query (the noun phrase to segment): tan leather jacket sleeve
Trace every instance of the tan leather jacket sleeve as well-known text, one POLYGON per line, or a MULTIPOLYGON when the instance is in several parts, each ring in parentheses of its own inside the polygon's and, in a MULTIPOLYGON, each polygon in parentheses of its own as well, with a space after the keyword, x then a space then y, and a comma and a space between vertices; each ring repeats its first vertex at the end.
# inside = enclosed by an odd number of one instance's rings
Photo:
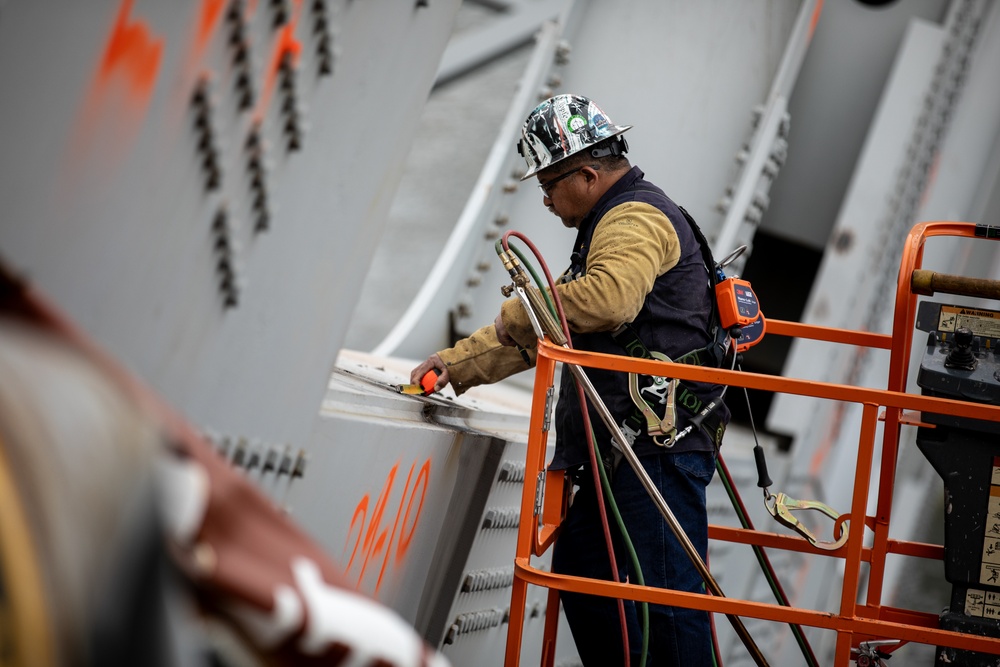
MULTIPOLYGON (((468 337, 459 341, 454 347, 437 353, 448 369, 450 383, 457 395, 461 395, 471 387, 496 382, 535 365, 535 349, 526 350, 527 362, 518 348, 502 346, 497 340, 494 326, 491 324, 478 330, 468 337)), ((531 348, 537 347, 533 342, 531 348)))
MULTIPOLYGON (((580 333, 614 330, 636 318, 655 279, 676 265, 680 257, 680 244, 672 223, 663 213, 651 205, 637 202, 626 202, 610 210, 598 223, 593 235, 584 276, 570 282, 558 284, 556 288, 563 305, 570 331, 580 333)), ((501 312, 504 324, 512 338, 523 345, 534 344, 535 336, 523 307, 515 298, 502 303, 501 312)))

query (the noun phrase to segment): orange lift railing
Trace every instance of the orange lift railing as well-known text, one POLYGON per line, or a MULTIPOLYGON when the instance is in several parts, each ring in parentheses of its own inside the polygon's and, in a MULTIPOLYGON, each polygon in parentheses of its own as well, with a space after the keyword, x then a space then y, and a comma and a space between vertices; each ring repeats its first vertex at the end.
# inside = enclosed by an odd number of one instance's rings
POLYGON ((908 235, 902 254, 891 335, 768 320, 766 333, 891 351, 886 389, 876 389, 571 350, 544 340, 539 344, 532 406, 505 661, 507 667, 519 665, 528 584, 549 588, 541 664, 548 667, 554 663, 559 590, 706 610, 710 612, 836 631, 835 667, 850 665, 853 649, 868 641, 900 640, 1000 655, 1000 639, 939 629, 937 615, 888 606, 882 599, 887 554, 943 560, 943 546, 891 538, 889 532, 900 428, 904 425, 933 426, 920 421, 922 412, 1000 423, 1000 407, 905 392, 919 294, 947 293, 1000 298, 1000 283, 920 271, 926 239, 938 236, 997 239, 1000 229, 961 222, 930 222, 917 224, 908 235), (557 363, 567 364, 703 382, 859 404, 862 408, 855 475, 850 510, 836 519, 838 528, 849 522, 847 539, 837 546, 821 548, 803 537, 714 525, 709 526, 709 541, 729 542, 838 558, 844 562, 839 608, 835 611, 801 608, 556 574, 534 567, 529 560, 544 553, 555 541, 566 506, 568 489, 562 471, 548 471, 545 464, 548 397, 557 363), (876 450, 877 422, 883 422, 875 513, 867 514, 876 450), (865 564, 868 568, 865 594, 858 592, 865 564))

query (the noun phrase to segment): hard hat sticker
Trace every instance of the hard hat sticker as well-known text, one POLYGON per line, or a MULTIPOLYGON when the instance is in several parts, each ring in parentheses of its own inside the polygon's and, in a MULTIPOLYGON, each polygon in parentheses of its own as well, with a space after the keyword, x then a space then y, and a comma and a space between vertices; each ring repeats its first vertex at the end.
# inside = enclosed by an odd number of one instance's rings
POLYGON ((596 104, 591 103, 588 110, 590 114, 590 122, 596 129, 599 133, 610 127, 610 122, 601 110, 597 106, 596 104))
POLYGON ((518 144, 518 151, 525 159, 527 169, 523 176, 523 180, 552 165, 602 140, 619 135, 628 130, 632 126, 616 126, 598 106, 586 97, 565 94, 556 96, 539 104, 524 121, 521 130, 521 138, 518 144))

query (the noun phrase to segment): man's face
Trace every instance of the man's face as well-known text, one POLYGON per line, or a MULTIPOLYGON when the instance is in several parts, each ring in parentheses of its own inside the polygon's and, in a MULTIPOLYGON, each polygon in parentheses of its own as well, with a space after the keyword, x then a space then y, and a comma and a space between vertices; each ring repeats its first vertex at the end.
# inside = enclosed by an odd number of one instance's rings
POLYGON ((591 207, 587 203, 586 195, 589 191, 587 173, 583 171, 586 167, 577 167, 565 171, 541 172, 537 177, 539 187, 543 195, 543 203, 551 213, 559 217, 564 225, 569 228, 578 228, 591 207))

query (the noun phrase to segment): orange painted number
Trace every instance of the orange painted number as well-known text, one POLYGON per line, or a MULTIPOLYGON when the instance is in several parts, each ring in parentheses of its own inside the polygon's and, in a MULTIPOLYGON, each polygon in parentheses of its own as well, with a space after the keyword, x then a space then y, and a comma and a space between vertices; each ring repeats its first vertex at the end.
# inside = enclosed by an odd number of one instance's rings
POLYGON ((345 544, 345 554, 351 545, 352 535, 354 540, 346 570, 348 576, 357 571, 356 586, 360 589, 370 565, 380 568, 374 589, 377 594, 390 567, 397 568, 401 566, 409 550, 420 519, 429 481, 431 461, 427 458, 418 470, 416 461, 411 465, 393 515, 389 517, 386 512, 391 498, 400 464, 396 463, 389 472, 373 508, 369 494, 365 494, 355 507, 345 544), (381 563, 376 565, 380 557, 381 563))

